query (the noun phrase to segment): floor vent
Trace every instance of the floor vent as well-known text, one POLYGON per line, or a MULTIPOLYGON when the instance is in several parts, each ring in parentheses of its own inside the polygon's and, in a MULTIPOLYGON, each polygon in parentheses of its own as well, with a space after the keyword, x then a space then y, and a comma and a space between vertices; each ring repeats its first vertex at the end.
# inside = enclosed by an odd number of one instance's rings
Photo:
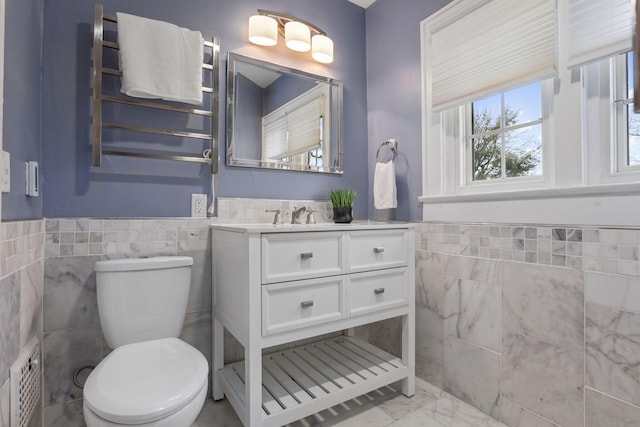
POLYGON ((10 371, 11 385, 11 407, 10 411, 11 417, 11 427, 26 427, 37 406, 40 397, 41 379, 40 356, 40 346, 38 340, 34 337, 23 350, 16 361, 12 366, 10 371))

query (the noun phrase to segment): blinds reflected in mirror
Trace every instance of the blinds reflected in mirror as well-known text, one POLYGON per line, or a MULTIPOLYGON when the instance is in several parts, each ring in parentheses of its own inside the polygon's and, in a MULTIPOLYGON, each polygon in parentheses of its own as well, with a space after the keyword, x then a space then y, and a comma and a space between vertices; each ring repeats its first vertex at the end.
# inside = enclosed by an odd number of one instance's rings
POLYGON ((326 119, 328 115, 326 111, 328 92, 328 87, 319 85, 297 97, 270 113, 264 116, 262 120, 262 161, 280 160, 307 153, 323 146, 323 137, 326 131, 326 127, 330 125, 326 119))

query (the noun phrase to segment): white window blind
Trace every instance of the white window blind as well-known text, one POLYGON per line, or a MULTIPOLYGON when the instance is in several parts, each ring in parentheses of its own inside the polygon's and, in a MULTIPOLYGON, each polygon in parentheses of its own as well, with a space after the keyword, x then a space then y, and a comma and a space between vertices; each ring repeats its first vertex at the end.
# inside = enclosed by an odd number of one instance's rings
POLYGON ((556 70, 556 0, 458 0, 428 19, 427 26, 428 32, 426 61, 431 67, 432 108, 437 111, 458 105, 523 84, 553 76, 556 70))
POLYGON ((323 97, 322 94, 320 96, 306 104, 292 111, 287 115, 289 136, 288 147, 288 153, 291 155, 302 153, 321 146, 321 118, 323 109, 321 105, 323 97))
POLYGON ((270 160, 279 159, 286 156, 288 143, 287 142, 287 117, 283 115, 268 115, 263 117, 262 148, 262 160, 270 160))
POLYGON ((306 152, 322 146, 323 126, 323 118, 325 114, 325 94, 322 87, 317 86, 285 104, 262 118, 263 131, 262 136, 262 160, 276 160, 306 152))
POLYGON ((569 0, 569 54, 568 63, 569 67, 579 66, 628 51, 632 48, 633 26, 632 5, 630 0, 569 0))

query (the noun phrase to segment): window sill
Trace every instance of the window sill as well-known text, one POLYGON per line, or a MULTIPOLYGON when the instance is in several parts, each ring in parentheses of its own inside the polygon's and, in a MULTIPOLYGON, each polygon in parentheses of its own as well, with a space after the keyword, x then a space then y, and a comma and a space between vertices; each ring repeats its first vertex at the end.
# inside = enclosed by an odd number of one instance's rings
POLYGON ((546 189, 536 189, 478 194, 429 197, 418 198, 423 204, 423 221, 430 221, 508 223, 540 224, 564 224, 610 226, 627 226, 640 227, 640 183, 631 184, 612 184, 546 189))
POLYGON ((424 204, 462 203, 473 202, 502 201, 509 201, 526 200, 568 198, 599 197, 608 197, 634 195, 640 195, 640 183, 635 182, 633 183, 607 184, 556 188, 530 189, 512 191, 491 192, 470 194, 463 194, 440 196, 423 196, 419 197, 419 201, 424 204))

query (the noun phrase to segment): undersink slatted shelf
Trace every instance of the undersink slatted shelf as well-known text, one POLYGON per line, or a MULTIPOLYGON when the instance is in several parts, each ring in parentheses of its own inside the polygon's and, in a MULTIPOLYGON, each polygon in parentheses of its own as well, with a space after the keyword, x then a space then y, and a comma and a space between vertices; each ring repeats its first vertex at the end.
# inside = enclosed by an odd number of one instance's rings
MULTIPOLYGON (((328 407, 356 397, 407 376, 408 368, 396 357, 360 339, 345 336, 330 339, 295 348, 264 355, 262 359, 262 426, 267 427, 280 426, 312 414, 328 407)), ((244 361, 225 366, 220 372, 225 394, 234 396, 240 405, 245 405, 244 361)))

